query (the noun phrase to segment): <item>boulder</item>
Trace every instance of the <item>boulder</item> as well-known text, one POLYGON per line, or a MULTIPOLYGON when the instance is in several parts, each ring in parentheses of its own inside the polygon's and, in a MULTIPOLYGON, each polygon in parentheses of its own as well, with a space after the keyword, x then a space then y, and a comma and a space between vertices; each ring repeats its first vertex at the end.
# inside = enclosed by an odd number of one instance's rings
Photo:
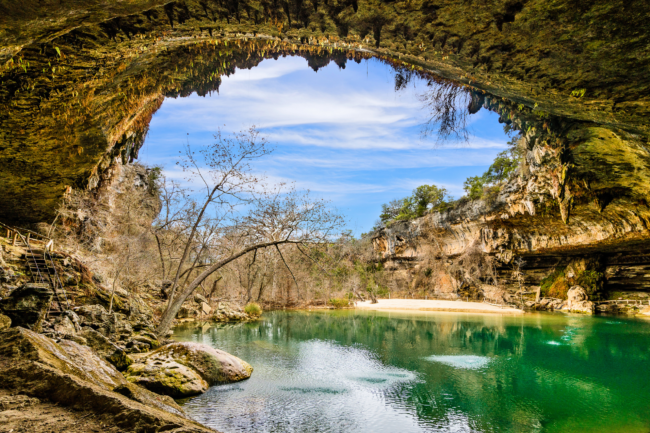
POLYGON ((179 311, 176 316, 177 319, 191 319, 199 316, 199 312, 196 307, 195 305, 191 305, 185 304, 179 310, 179 311))
POLYGON ((206 303, 208 302, 206 298, 202 295, 198 293, 197 293, 195 294, 194 295, 194 301, 198 304, 206 303))
POLYGON ((12 322, 10 318, 8 316, 1 314, 0 315, 0 331, 2 331, 9 328, 10 327, 12 322))
POLYGON ((12 291, 8 297, 0 300, 0 311, 11 319, 13 326, 18 326, 34 330, 39 333, 42 328, 42 322, 50 307, 54 294, 50 287, 46 284, 28 283, 17 289, 12 291))
POLYGON ((74 324, 67 315, 61 315, 56 318, 53 324, 53 328, 55 332, 66 335, 76 335, 76 330, 74 324))
POLYGON ((127 380, 143 386, 152 391, 166 394, 176 397, 181 397, 198 394, 205 391, 211 385, 238 381, 249 378, 253 369, 248 363, 226 352, 198 343, 182 343, 176 342, 164 346, 139 359, 137 363, 131 365, 125 373, 127 380))
POLYGON ((129 366, 124 375, 129 382, 134 383, 156 393, 168 395, 174 398, 182 398, 204 393, 208 388, 208 383, 194 370, 170 359, 152 358, 139 359, 138 362, 129 366))
POLYGON ((589 314, 593 314, 594 310, 594 304, 588 300, 588 296, 586 291, 580 286, 572 286, 567 293, 567 303, 561 308, 570 312, 589 314))
POLYGON ((247 314, 242 312, 240 308, 235 309, 230 307, 227 303, 220 303, 217 308, 213 315, 211 316, 211 320, 218 322, 243 321, 251 320, 253 318, 247 314))
POLYGON ((150 333, 146 333, 137 334, 132 336, 129 341, 126 345, 128 352, 133 353, 138 353, 147 352, 154 349, 160 347, 160 343, 156 337, 150 333))
POLYGON ((191 367, 200 374, 203 379, 207 381, 209 385, 213 385, 221 383, 231 383, 249 378, 253 370, 252 366, 239 358, 226 352, 203 344, 187 342, 176 342, 162 347, 151 354, 160 357, 169 357, 184 365, 191 367))

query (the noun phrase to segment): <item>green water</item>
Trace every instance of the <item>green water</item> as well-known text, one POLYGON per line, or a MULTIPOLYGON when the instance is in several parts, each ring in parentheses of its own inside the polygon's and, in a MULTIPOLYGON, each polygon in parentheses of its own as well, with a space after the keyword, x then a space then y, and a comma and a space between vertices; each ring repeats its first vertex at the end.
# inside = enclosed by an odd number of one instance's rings
POLYGON ((650 322, 616 318, 534 314, 515 317, 488 315, 340 311, 336 312, 270 312, 258 323, 205 327, 177 328, 174 336, 179 340, 200 342, 225 350, 250 362, 256 368, 250 380, 238 383, 212 387, 204 394, 185 402, 184 408, 194 419, 225 432, 650 432, 650 322))

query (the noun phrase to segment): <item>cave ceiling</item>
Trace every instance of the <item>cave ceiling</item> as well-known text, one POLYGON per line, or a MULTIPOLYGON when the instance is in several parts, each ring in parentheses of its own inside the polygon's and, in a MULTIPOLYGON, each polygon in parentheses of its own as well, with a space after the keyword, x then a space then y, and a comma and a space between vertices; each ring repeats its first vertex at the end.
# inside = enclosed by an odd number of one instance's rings
POLYGON ((221 76, 234 73, 235 68, 253 68, 264 59, 287 55, 304 56, 315 70, 333 61, 343 68, 346 62, 376 57, 405 73, 416 73, 435 82, 452 82, 489 101, 484 105, 525 131, 535 128, 568 149, 565 158, 578 179, 603 191, 622 191, 638 198, 648 194, 650 89, 650 11, 642 1, 571 1, 567 0, 487 1, 415 0, 407 1, 321 0, 258 1, 226 0, 175 1, 151 0, 113 1, 109 0, 30 0, 0 4, 0 221, 28 223, 51 220, 61 197, 72 188, 91 188, 103 181, 116 158, 126 162, 135 159, 151 118, 165 98, 217 91, 221 76))

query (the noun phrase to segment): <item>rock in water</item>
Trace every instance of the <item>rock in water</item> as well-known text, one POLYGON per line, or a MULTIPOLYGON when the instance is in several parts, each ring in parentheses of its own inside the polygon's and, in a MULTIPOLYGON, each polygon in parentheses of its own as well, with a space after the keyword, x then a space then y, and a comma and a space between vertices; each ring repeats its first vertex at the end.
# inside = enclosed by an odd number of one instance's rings
POLYGON ((226 352, 199 343, 173 343, 162 347, 141 358, 138 362, 130 366, 125 373, 127 380, 145 387, 152 391, 169 395, 173 397, 184 397, 198 394, 206 391, 209 386, 221 383, 234 382, 249 378, 253 369, 248 363, 226 352))
POLYGON ((208 389, 209 385, 197 372, 192 369, 167 358, 149 358, 147 359, 142 359, 137 363, 130 365, 124 375, 128 381, 136 384, 156 393, 168 395, 175 398, 183 398, 203 393, 208 389))
POLYGON ((29 283, 11 292, 10 296, 0 301, 0 311, 11 319, 13 326, 18 326, 30 329, 40 333, 42 328, 41 325, 46 314, 51 304, 54 294, 50 287, 46 284, 29 283))
POLYGON ((567 302, 565 308, 571 312, 590 314, 593 314, 594 308, 594 304, 588 300, 588 296, 585 290, 580 286, 573 286, 567 293, 567 302))
POLYGON ((11 320, 8 316, 1 314, 0 315, 0 331, 7 329, 11 326, 12 321, 11 320))

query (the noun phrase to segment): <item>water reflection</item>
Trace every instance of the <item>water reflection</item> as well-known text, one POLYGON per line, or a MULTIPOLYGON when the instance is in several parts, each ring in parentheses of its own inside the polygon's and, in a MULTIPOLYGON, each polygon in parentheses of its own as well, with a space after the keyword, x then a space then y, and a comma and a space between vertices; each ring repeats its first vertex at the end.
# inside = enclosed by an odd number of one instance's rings
POLYGON ((650 431, 649 388, 650 329, 646 323, 600 318, 548 315, 527 315, 523 317, 479 316, 456 314, 412 314, 344 311, 335 313, 274 312, 258 323, 219 327, 178 329, 176 335, 179 339, 203 342, 228 351, 249 361, 256 369, 251 379, 238 384, 211 388, 207 393, 185 403, 185 410, 199 421, 225 432, 273 431, 278 432, 429 432, 609 431, 644 432, 650 431))

